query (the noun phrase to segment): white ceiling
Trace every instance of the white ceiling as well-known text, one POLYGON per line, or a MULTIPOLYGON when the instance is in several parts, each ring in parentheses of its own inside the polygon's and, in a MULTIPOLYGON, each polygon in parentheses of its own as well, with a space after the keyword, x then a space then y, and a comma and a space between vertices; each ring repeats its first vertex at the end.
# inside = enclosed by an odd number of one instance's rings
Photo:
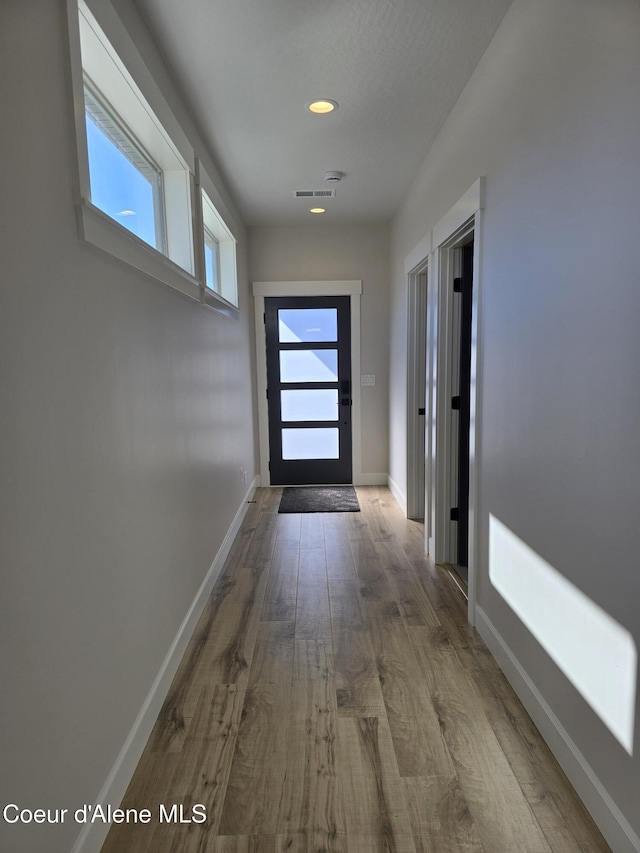
POLYGON ((389 221, 503 17, 512 0, 179 0, 137 0, 138 6, 179 83, 247 224, 356 223, 389 221), (308 202, 293 197, 293 189, 323 189, 326 170, 340 170, 347 175, 336 187, 336 198, 326 200, 324 216, 311 216, 308 202), (340 108, 328 116, 314 116, 304 106, 318 96, 337 100, 340 108))

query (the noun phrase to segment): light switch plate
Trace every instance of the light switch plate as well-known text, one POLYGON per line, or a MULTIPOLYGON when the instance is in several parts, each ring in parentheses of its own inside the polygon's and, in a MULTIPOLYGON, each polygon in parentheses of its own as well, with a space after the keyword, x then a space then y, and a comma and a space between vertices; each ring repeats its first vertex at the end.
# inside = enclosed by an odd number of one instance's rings
POLYGON ((361 386, 375 386, 375 375, 361 375, 361 386))

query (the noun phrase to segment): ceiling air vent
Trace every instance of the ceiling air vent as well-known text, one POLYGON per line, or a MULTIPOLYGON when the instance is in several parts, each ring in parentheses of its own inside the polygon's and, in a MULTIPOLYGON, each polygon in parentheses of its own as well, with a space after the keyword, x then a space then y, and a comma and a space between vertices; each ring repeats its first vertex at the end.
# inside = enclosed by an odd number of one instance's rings
POLYGON ((335 197, 336 193, 335 189, 323 189, 319 190, 294 190, 293 193, 295 198, 331 198, 335 197))

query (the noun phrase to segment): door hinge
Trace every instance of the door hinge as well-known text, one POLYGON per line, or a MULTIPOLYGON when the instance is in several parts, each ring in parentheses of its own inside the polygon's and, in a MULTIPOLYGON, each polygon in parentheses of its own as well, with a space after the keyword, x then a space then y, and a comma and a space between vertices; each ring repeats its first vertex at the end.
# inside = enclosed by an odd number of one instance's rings
POLYGON ((423 407, 418 409, 418 415, 420 416, 424 416, 425 414, 425 408, 423 407))
POLYGON ((263 322, 266 326, 266 313, 267 312, 263 313, 263 322))
POLYGON ((269 392, 267 388, 266 390, 266 398, 268 401, 269 397, 269 392))
POLYGON ((454 410, 460 410, 461 404, 461 397, 458 395, 452 397, 451 402, 451 408, 454 410))
POLYGON ((458 277, 453 279, 453 293, 463 293, 463 291, 468 291, 471 286, 471 280, 467 278, 458 277))
POLYGON ((450 509, 450 520, 453 521, 458 521, 459 519, 459 509, 458 507, 454 507, 450 509))

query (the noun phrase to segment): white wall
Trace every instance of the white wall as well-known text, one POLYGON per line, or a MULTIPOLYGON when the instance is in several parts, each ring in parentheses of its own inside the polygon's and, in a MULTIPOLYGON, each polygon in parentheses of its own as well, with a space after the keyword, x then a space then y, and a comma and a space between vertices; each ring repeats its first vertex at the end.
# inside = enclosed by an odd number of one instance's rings
POLYGON ((375 374, 376 387, 362 387, 361 392, 362 428, 362 474, 386 474, 388 470, 388 330, 389 232, 386 225, 340 226, 312 225, 306 226, 263 226, 248 229, 250 275, 251 281, 362 280, 361 317, 361 374, 375 374))
MULTIPOLYGON (((240 320, 223 318, 79 241, 72 198, 74 156, 63 3, 46 0, 8 0, 0 5, 0 97, 2 105, 0 221, 0 427, 1 443, 0 550, 1 743, 0 806, 10 801, 26 807, 73 807, 94 802, 130 730, 171 643, 247 490, 240 468, 246 468, 250 483, 255 473, 251 371, 252 300, 248 297, 245 238, 241 224, 239 250, 240 320)), ((63 827, 10 827, 0 819, 0 849, 15 852, 68 853, 81 827, 68 821, 63 827)), ((201 145, 172 89, 165 92, 195 143, 201 145)), ((160 80, 164 72, 156 58, 155 67, 160 80)))
POLYGON ((404 257, 480 175, 487 175, 481 306, 481 353, 480 532, 478 604, 592 770, 597 780, 636 833, 640 833, 640 723, 637 698, 634 754, 629 756, 493 588, 487 570, 489 513, 493 515, 631 633, 640 648, 640 575, 637 568, 637 515, 640 467, 640 396, 638 390, 640 298, 640 256, 637 249, 640 190, 640 110, 640 5, 634 0, 516 0, 419 172, 392 224, 391 381, 391 475, 398 483, 405 480, 406 281, 403 272, 404 257))

